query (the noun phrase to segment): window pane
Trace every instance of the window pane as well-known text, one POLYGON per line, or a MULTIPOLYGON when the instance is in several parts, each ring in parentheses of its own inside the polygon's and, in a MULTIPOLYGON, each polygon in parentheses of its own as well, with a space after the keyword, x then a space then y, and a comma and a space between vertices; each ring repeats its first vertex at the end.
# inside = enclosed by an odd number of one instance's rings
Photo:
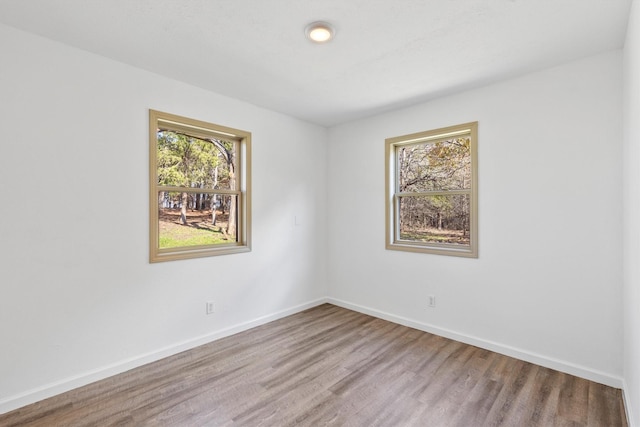
POLYGON ((398 165, 398 178, 399 192, 421 192, 466 189, 470 189, 472 180, 471 165, 470 137, 461 137, 451 139, 397 147, 398 165))
POLYGON ((158 185, 208 189, 236 189, 235 180, 236 143, 232 141, 226 141, 214 138, 197 137, 186 134, 168 130, 157 130, 157 169, 158 185))
POLYGON ((160 249, 205 245, 237 243, 237 196, 208 193, 176 192, 169 192, 159 191, 158 196, 158 222, 159 244, 160 249))
POLYGON ((407 241, 466 245, 470 245, 470 196, 466 194, 459 194, 455 195, 419 196, 407 196, 399 198, 399 226, 400 234, 399 239, 407 241))

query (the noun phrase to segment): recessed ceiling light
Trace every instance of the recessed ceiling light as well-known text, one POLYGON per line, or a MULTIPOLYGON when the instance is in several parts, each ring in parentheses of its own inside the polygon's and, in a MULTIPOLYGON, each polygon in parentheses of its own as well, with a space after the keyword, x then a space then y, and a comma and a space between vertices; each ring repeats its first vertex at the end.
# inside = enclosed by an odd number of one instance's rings
POLYGON ((306 27, 305 32, 308 38, 312 41, 318 43, 323 43, 327 42, 331 40, 334 34, 334 30, 331 25, 325 22, 313 22, 306 27))

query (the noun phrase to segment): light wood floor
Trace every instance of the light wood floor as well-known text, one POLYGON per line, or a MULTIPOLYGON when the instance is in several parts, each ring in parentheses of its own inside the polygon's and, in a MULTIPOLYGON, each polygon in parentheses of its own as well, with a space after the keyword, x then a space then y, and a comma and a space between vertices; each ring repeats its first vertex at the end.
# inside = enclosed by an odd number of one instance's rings
POLYGON ((588 426, 626 426, 620 390, 612 388, 478 348, 334 306, 326 304, 107 379, 0 416, 0 426, 325 426, 588 426))

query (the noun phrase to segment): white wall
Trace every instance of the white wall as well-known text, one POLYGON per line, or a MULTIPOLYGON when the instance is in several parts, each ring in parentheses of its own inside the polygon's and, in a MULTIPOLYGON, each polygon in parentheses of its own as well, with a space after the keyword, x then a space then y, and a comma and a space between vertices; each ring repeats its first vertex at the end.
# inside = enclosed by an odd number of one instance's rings
POLYGON ((624 53, 624 146, 623 150, 624 166, 624 235, 623 239, 624 255, 623 262, 624 290, 624 389, 630 425, 640 426, 640 120, 640 29, 640 3, 636 0, 632 5, 624 53))
POLYGON ((63 390, 317 303, 326 295, 326 129, 230 99, 0 25, 0 180, 4 192, 0 233, 0 413, 63 390), (250 253, 150 265, 148 259, 148 112, 151 108, 253 132, 253 249, 250 253), (205 300, 215 300, 217 313, 205 315, 205 300), (294 216, 299 217, 300 225, 294 227, 294 216))
POLYGON ((333 302, 499 351, 619 387, 622 373, 622 243, 621 155, 622 121, 621 54, 618 50, 501 83, 330 129, 329 164, 329 294, 333 302), (479 259, 471 259, 384 250, 384 138, 478 120, 479 124, 479 259), (436 295, 437 308, 427 309, 428 294, 436 295))

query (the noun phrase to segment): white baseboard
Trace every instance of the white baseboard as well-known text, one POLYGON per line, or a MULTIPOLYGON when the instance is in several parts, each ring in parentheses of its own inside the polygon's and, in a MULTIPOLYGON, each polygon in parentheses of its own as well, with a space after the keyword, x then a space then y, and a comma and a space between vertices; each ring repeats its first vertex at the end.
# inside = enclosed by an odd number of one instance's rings
POLYGON ((328 302, 327 298, 321 298, 264 316, 227 328, 171 345, 154 351, 124 360, 86 372, 52 383, 0 400, 0 415, 27 405, 74 389, 91 383, 176 354, 249 329, 328 302))
POLYGON ((623 385, 622 378, 567 362, 502 344, 460 333, 403 317, 334 298, 328 298, 326 302, 342 307, 423 331, 492 351, 562 372, 620 389, 623 385))

